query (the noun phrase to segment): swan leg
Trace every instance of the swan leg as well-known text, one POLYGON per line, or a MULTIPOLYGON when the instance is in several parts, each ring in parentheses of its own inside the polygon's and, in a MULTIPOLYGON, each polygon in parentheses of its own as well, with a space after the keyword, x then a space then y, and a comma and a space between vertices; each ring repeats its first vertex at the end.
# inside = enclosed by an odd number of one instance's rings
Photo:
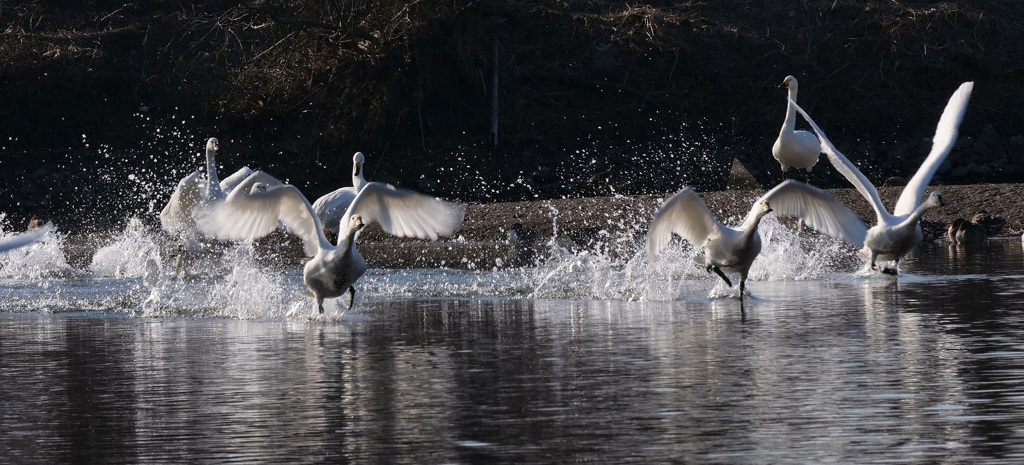
POLYGON ((314 297, 317 303, 319 314, 323 314, 324 312, 323 301, 324 299, 318 295, 315 295, 314 297))
POLYGON ((355 291, 354 286, 350 286, 349 290, 350 298, 350 303, 349 301, 348 309, 349 309, 353 308, 355 291))
POLYGON ((709 272, 713 271, 730 287, 734 286, 733 285, 726 275, 715 265, 708 265, 707 270, 709 272))
POLYGON ((884 274, 887 274, 895 276, 898 275, 897 266, 898 268, 898 259, 894 261, 892 269, 886 266, 880 271, 884 274))

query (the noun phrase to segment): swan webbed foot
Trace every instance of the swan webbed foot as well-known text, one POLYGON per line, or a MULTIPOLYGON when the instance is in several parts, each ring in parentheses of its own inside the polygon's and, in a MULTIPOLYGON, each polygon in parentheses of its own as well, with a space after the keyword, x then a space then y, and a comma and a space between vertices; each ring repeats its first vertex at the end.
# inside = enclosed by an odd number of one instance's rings
POLYGON ((712 265, 708 265, 707 270, 708 272, 712 272, 712 271, 718 275, 729 287, 732 287, 733 285, 727 276, 716 266, 712 265))
POLYGON ((884 267, 881 270, 882 273, 894 276, 898 275, 897 269, 895 268, 884 267))

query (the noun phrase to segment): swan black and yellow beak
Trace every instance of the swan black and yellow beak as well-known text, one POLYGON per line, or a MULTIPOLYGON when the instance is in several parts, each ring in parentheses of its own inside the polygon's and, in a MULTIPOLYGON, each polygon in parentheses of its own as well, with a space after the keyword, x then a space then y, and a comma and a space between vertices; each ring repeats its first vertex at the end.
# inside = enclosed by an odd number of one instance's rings
POLYGON ((789 87, 790 83, 791 80, 788 78, 786 78, 779 87, 789 87))

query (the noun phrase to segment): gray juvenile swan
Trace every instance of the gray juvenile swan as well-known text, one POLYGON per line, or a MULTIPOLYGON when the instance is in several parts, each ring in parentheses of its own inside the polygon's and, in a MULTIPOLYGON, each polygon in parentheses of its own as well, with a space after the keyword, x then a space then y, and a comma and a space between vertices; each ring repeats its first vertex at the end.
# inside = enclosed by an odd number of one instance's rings
POLYGON ((862 248, 860 253, 868 259, 872 269, 878 269, 876 261, 894 261, 896 266, 882 268, 881 272, 895 275, 899 260, 923 239, 923 233, 919 223, 922 216, 929 209, 944 205, 941 193, 937 191, 931 192, 923 203, 921 199, 934 173, 953 147, 973 88, 973 82, 964 82, 950 98, 938 123, 929 155, 901 193, 892 214, 887 212, 875 188, 859 170, 834 146, 823 132, 799 105, 792 104, 808 122, 821 140, 822 148, 835 168, 845 176, 872 206, 876 214, 876 224, 868 230, 859 218, 836 212, 830 218, 842 218, 842 229, 823 227, 828 225, 807 221, 808 225, 825 233, 842 238, 854 245, 862 248))
MULTIPOLYGON (((356 246, 357 235, 368 223, 377 222, 385 232, 397 236, 436 240, 440 236, 449 236, 461 225, 466 205, 453 203, 381 183, 367 183, 348 207, 339 226, 340 231, 336 245, 332 245, 325 236, 319 219, 305 196, 296 187, 278 183, 261 192, 251 186, 256 183, 248 179, 232 192, 211 218, 216 224, 215 228, 222 238, 238 240, 259 238, 275 230, 280 220, 290 232, 303 240, 305 252, 312 257, 304 266, 303 281, 316 302, 319 312, 323 313, 323 299, 338 297, 348 292, 350 296, 349 309, 354 302, 355 290, 353 284, 366 272, 367 266, 356 246)), ((258 175, 258 170, 250 179, 258 175)))

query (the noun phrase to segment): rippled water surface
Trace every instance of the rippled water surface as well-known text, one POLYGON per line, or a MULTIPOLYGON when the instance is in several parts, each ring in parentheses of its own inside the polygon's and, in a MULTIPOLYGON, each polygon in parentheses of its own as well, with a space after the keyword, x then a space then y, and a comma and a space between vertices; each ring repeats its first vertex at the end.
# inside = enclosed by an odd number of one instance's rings
POLYGON ((737 298, 710 276, 685 264, 667 270, 607 260, 598 254, 558 255, 537 268, 521 270, 374 270, 361 282, 355 310, 342 314, 335 301, 322 321, 310 321, 297 269, 268 267, 240 249, 226 251, 234 265, 210 276, 169 273, 143 235, 133 238, 127 230, 115 259, 95 259, 87 270, 67 265, 42 245, 34 269, 10 257, 0 272, 0 458, 5 462, 140 462, 203 461, 462 463, 674 462, 699 463, 935 463, 1019 463, 1024 460, 1024 264, 1020 241, 991 241, 988 247, 964 251, 937 244, 922 247, 905 265, 899 279, 856 272, 839 263, 808 271, 810 263, 831 262, 812 255, 789 256, 767 243, 764 263, 748 285, 752 294, 741 314, 737 298))

